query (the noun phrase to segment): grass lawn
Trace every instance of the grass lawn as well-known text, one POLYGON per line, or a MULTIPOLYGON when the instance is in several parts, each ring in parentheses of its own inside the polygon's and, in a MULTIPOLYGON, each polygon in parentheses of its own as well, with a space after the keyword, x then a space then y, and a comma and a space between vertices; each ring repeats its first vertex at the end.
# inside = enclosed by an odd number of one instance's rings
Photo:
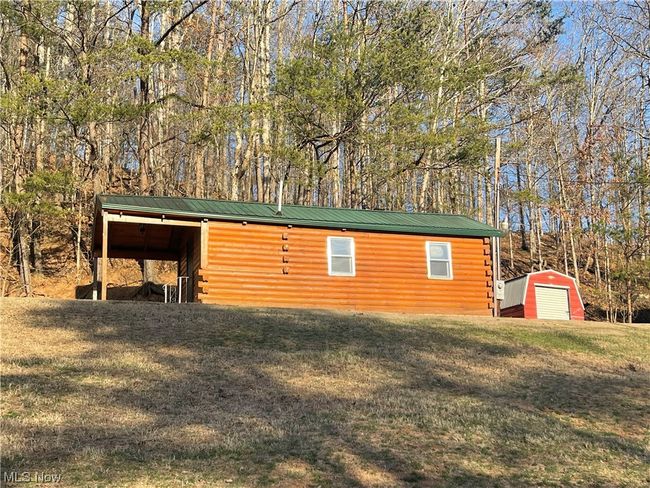
POLYGON ((0 300, 2 398, 1 411, 2 472, 59 473, 62 481, 54 486, 238 486, 327 487, 384 486, 388 487, 491 486, 649 486, 650 480, 650 327, 583 323, 548 323, 532 321, 224 308, 197 305, 49 300, 5 299, 0 300))

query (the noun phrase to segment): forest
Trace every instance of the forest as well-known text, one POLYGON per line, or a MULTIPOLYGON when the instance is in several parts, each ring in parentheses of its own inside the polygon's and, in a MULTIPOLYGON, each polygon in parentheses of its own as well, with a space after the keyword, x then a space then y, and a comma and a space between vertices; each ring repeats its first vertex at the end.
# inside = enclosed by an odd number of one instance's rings
POLYGON ((551 266, 576 278, 599 319, 632 323, 650 305, 650 0, 595 2, 500 1, 276 0, 56 0, 0 2, 0 295, 33 295, 33 276, 46 272, 42 261, 53 238, 66 250, 66 271, 81 277, 91 266, 89 226, 97 193, 118 193, 277 202, 281 190, 284 203, 372 209, 464 214, 507 231, 501 240, 504 277, 551 266))

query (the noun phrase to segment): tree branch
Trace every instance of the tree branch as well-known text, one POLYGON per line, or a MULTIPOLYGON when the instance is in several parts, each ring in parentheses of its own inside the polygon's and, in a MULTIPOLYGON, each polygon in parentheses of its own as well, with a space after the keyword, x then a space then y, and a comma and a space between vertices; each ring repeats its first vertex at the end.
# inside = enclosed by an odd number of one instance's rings
POLYGON ((207 3, 208 0, 201 0, 200 2, 193 6, 181 17, 176 21, 161 35, 159 39, 154 42, 154 46, 158 46, 182 23, 194 13, 194 12, 207 3))

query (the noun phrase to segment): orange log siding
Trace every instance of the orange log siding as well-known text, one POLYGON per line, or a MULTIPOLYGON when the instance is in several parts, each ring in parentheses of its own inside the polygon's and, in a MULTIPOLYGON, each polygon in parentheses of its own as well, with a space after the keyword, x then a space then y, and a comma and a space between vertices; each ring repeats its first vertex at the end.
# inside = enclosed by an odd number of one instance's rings
POLYGON ((198 299, 204 303, 221 304, 404 312, 491 315, 492 299, 492 280, 489 239, 477 237, 437 237, 360 231, 307 228, 222 222, 209 222, 207 266, 199 270, 198 299), (356 277, 328 276, 327 236, 354 237, 356 252, 356 277), (425 241, 451 242, 453 280, 428 279, 425 241))

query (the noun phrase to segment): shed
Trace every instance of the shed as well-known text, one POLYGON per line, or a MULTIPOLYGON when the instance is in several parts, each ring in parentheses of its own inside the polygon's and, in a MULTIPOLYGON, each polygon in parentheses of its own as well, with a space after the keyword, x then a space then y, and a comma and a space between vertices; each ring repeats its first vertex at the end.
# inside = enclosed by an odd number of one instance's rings
POLYGON ((505 281, 505 298, 501 302, 500 315, 506 317, 517 317, 533 319, 572 320, 584 320, 584 307, 576 281, 570 276, 550 269, 531 273, 505 281))
MULTIPOLYGON (((491 238, 501 234, 498 230, 462 215, 377 211, 292 205, 283 205, 281 210, 274 204, 153 196, 101 195, 97 197, 94 219, 93 248, 95 258, 110 257, 177 260, 179 276, 187 276, 191 300, 211 304, 319 308, 378 311, 491 315, 493 307, 492 254, 491 238)), ((108 282, 106 260, 102 259, 101 298, 105 297, 108 282)))

